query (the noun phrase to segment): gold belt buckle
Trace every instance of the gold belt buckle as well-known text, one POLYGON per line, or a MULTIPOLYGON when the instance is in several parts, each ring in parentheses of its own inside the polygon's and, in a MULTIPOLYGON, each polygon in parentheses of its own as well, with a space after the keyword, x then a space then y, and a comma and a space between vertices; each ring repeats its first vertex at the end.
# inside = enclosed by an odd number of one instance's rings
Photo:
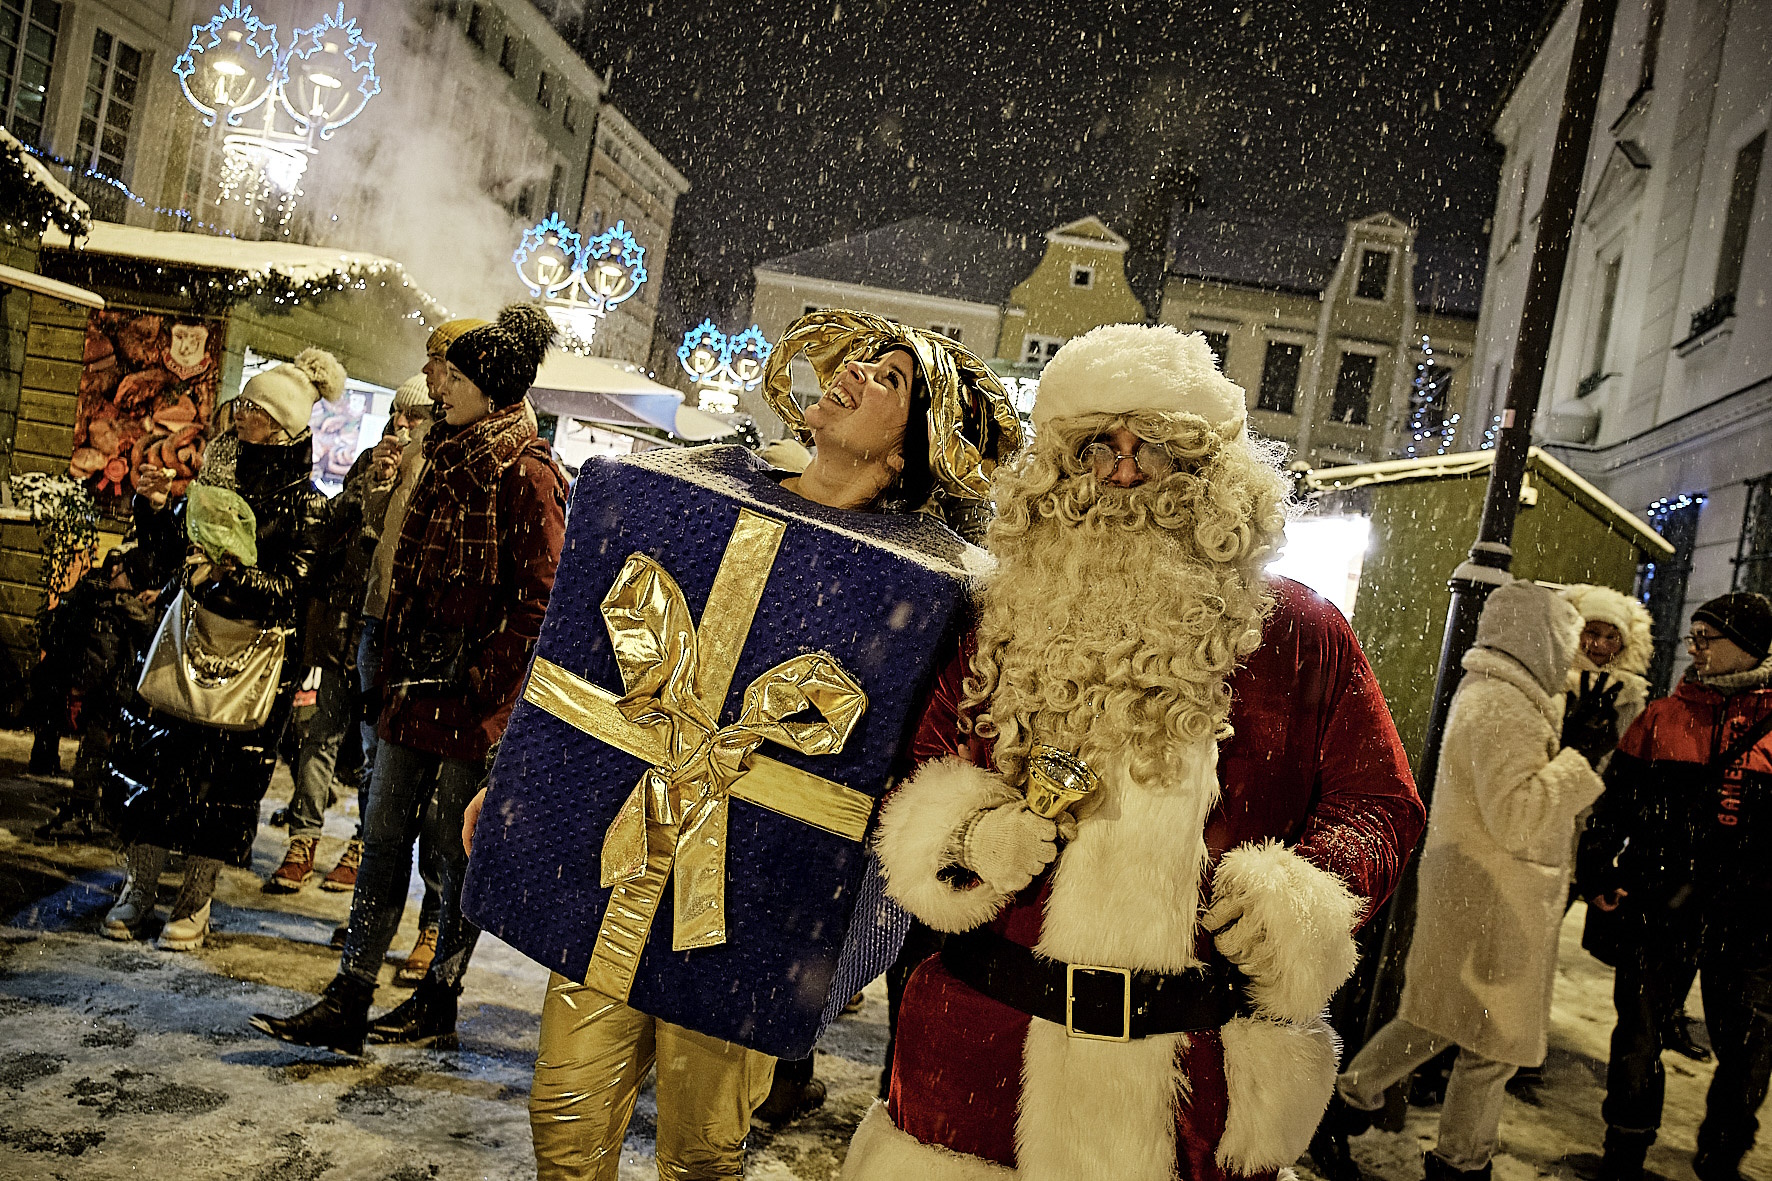
POLYGON ((1068 1036, 1090 1040, 1117 1042, 1127 1042, 1131 1040, 1130 1034, 1131 1000, 1130 989, 1132 973, 1130 969, 1113 966, 1067 963, 1066 982, 1065 1028, 1068 1036), (1076 977, 1078 972, 1111 974, 1120 978, 1122 1005, 1120 1034, 1100 1034, 1081 1031, 1076 1028, 1074 1022, 1075 989, 1076 977))

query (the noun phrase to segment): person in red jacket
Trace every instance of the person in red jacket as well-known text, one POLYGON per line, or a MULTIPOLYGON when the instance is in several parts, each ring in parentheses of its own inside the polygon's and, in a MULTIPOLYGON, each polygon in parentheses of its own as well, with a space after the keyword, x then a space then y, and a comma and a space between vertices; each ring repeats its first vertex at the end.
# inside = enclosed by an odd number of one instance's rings
POLYGON ((439 842, 442 906, 437 954, 411 998, 369 1026, 368 1013, 380 966, 396 932, 411 871, 411 851, 425 808, 432 800, 445 831, 459 832, 460 818, 485 777, 486 756, 510 719, 545 612, 564 538, 565 478, 525 410, 525 396, 556 333, 545 312, 532 304, 505 307, 496 322, 466 331, 449 345, 438 400, 445 415, 425 439, 425 464, 403 517, 384 623, 380 741, 363 826, 364 849, 339 971, 316 1004, 288 1018, 254 1015, 253 1027, 285 1041, 357 1054, 367 1033, 380 1041, 425 1044, 454 1037, 457 997, 479 931, 460 914, 460 895, 467 858, 458 835, 439 842))
POLYGON ((1660 1126, 1665 1084, 1661 1058, 1668 1021, 1682 1011, 1695 957, 1701 974, 1704 1010, 1716 1063, 1692 1168, 1701 1181, 1741 1181, 1740 1163, 1756 1139, 1759 1111, 1772 1082, 1772 883, 1772 602, 1757 593, 1735 592, 1708 601, 1695 610, 1686 640, 1693 663, 1671 695, 1650 704, 1625 733, 1604 773, 1605 786, 1581 839, 1576 880, 1590 903, 1583 946, 1615 969, 1614 996, 1618 1019, 1610 1043, 1606 1096, 1601 1111, 1607 1125, 1601 1176, 1609 1181, 1637 1181, 1660 1126))
POLYGON ((1286 488, 1273 449, 1246 434, 1244 392, 1221 375, 1203 338, 1166 326, 1111 325, 1072 340, 1047 364, 1033 412, 1034 446, 993 484, 998 513, 986 540, 999 565, 986 582, 976 631, 939 681, 914 740, 915 771, 884 807, 876 842, 892 896, 949 940, 906 984, 888 1094, 858 1128, 843 1174, 847 1179, 1150 1181, 1271 1175, 1301 1154, 1331 1093, 1338 1048, 1321 1012, 1355 961, 1353 930, 1391 890, 1425 817, 1383 698, 1351 629, 1335 607, 1300 585, 1261 573, 1282 540, 1286 488), (1055 822, 1024 800, 1030 768, 1094 790, 1055 822))

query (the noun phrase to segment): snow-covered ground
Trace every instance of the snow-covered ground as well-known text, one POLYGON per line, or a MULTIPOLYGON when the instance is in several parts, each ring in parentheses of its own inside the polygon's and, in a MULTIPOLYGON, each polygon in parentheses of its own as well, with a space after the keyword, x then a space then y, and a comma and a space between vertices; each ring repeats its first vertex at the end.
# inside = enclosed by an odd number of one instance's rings
MULTIPOLYGON (((283 852, 281 831, 261 828, 252 870, 225 870, 218 889, 210 944, 191 956, 159 952, 149 943, 119 944, 97 936, 98 922, 122 876, 118 855, 96 843, 37 843, 30 833, 48 814, 53 788, 12 777, 28 754, 28 736, 0 733, 0 1179, 178 1177, 194 1181, 400 1181, 533 1178, 526 1105, 545 972, 495 940, 483 938, 463 994, 459 1052, 376 1047, 358 1063, 283 1045, 251 1032, 246 1019, 255 1011, 287 1013, 310 1003, 337 967, 328 937, 346 915, 349 897, 308 888, 295 896, 264 895, 258 885, 283 852)), ((1579 950, 1579 907, 1566 926, 1545 1093, 1539 1106, 1509 1100, 1496 1181, 1570 1175, 1600 1143, 1599 1101, 1611 1018, 1610 972, 1579 950)), ((875 982, 860 1013, 841 1019, 819 1047, 818 1074, 831 1089, 825 1109, 783 1132, 755 1131, 747 1177, 812 1181, 836 1177, 848 1139, 875 1094, 887 1023, 883 987, 875 982)), ((1684 1181, 1710 1069, 1669 1054, 1668 1118, 1649 1165, 1664 1178, 1684 1181)), ((1355 1155, 1373 1179, 1417 1181, 1438 1112, 1418 1109, 1402 1134, 1371 1132, 1354 1140, 1355 1155)), ((654 1110, 649 1093, 642 1097, 623 1156, 622 1181, 655 1177, 651 1154, 654 1110)), ((329 867, 355 821, 347 805, 330 816, 319 863, 329 867)), ((1772 1180, 1772 1149, 1762 1147, 1746 1163, 1747 1176, 1772 1180)), ((288 776, 281 770, 265 810, 288 798, 288 776)), ((417 893, 394 948, 410 947, 417 893)), ((384 978, 378 1009, 404 999, 384 978)), ((162 883, 163 903, 177 887, 171 874, 162 883)))

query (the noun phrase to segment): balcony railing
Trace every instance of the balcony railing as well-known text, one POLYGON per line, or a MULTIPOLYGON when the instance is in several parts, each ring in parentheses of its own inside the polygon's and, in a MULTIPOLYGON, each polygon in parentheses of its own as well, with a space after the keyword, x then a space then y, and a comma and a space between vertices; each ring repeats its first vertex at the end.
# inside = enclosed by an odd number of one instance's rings
POLYGON ((1698 337, 1721 325, 1735 314, 1736 293, 1731 292, 1720 296, 1691 315, 1688 339, 1698 337))

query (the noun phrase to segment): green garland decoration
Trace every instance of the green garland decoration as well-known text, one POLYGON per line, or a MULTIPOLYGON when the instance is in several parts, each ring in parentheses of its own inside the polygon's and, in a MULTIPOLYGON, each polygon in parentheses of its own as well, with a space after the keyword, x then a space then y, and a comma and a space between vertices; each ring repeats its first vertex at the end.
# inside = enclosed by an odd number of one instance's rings
POLYGON ((67 205, 41 182, 21 146, 14 142, 0 141, 0 218, 9 227, 17 227, 34 234, 40 234, 52 224, 73 238, 85 237, 91 231, 89 215, 67 205))

